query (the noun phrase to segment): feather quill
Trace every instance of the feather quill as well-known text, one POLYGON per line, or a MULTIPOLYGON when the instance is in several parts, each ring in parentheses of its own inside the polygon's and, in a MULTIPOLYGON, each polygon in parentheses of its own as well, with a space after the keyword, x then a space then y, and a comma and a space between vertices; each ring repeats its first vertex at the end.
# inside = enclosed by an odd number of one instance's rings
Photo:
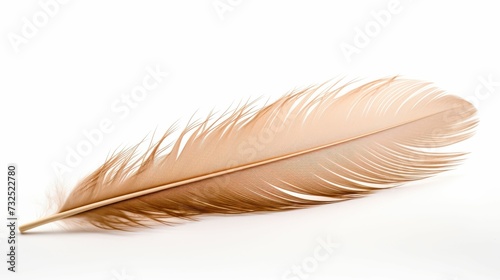
POLYGON ((429 83, 395 77, 376 80, 348 90, 351 84, 312 87, 286 95, 271 104, 256 110, 251 102, 217 118, 211 113, 205 120, 189 124, 172 143, 165 145, 164 140, 175 130, 170 128, 157 143, 151 145, 146 153, 138 156, 134 147, 113 155, 101 166, 77 185, 54 215, 20 226, 20 232, 54 221, 71 218, 79 223, 105 229, 127 230, 159 223, 167 224, 174 218, 192 219, 200 214, 229 214, 296 209, 360 197, 377 190, 397 186, 409 181, 422 179, 451 168, 461 161, 464 154, 435 151, 434 150, 470 138, 477 123, 476 110, 470 103, 458 97, 448 95, 429 83))

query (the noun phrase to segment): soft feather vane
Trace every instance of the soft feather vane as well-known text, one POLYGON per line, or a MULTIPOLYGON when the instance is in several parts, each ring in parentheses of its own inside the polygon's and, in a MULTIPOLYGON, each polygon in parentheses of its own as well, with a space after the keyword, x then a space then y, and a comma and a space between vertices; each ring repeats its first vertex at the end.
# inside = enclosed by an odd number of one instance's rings
POLYGON ((436 152, 434 148, 444 147, 469 138, 476 124, 475 109, 470 103, 458 97, 448 95, 428 83, 397 78, 376 80, 345 92, 348 85, 330 87, 321 91, 317 88, 311 88, 284 96, 272 104, 254 111, 251 104, 247 104, 214 120, 212 114, 203 121, 188 125, 171 145, 161 144, 174 130, 170 128, 161 140, 140 157, 136 156, 135 148, 128 149, 113 156, 76 186, 56 214, 20 227, 21 232, 49 222, 69 218, 81 224, 107 229, 129 229, 140 226, 150 226, 152 222, 169 223, 172 218, 190 218, 203 214, 232 214, 262 211, 288 210, 349 199, 365 195, 375 190, 397 186, 405 182, 422 179, 451 168, 459 162, 463 154, 436 152))

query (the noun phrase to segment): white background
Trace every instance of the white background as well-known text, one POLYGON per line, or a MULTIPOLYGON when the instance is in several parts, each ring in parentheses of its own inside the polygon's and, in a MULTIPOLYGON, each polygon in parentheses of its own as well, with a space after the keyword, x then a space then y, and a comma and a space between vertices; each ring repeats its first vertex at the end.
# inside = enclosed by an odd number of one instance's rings
MULTIPOLYGON (((287 273, 294 267, 305 265, 307 279, 434 279, 439 280, 500 279, 500 195, 498 179, 498 129, 500 84, 485 88, 483 80, 500 81, 500 51, 498 7, 492 1, 404 1, 394 4, 384 1, 77 1, 58 5, 44 24, 42 1, 3 1, 0 5, 0 69, 1 119, 0 166, 5 170, 8 163, 16 163, 19 169, 18 214, 21 222, 29 222, 44 214, 48 201, 45 196, 58 182, 66 189, 95 168, 114 150, 132 145, 155 130, 161 132, 177 120, 186 121, 197 109, 200 117, 213 108, 219 111, 248 98, 275 99, 290 90, 340 77, 369 79, 396 75, 430 81, 452 93, 474 101, 480 112, 481 122, 476 135, 459 149, 471 152, 465 163, 455 170, 429 179, 348 202, 283 213, 208 218, 174 227, 164 227, 127 234, 111 233, 64 233, 51 226, 39 229, 39 233, 19 236, 18 273, 9 273, 1 256, 0 275, 6 279, 302 279, 287 273), (84 132, 99 128, 99 124, 108 118, 114 127, 76 166, 59 178, 53 167, 56 163, 64 164, 69 151, 85 140, 84 132), (148 75, 147 68, 157 68, 170 74, 126 115, 112 108, 148 75), (314 252, 321 243, 317 239, 330 240, 338 245, 324 261, 314 259, 314 252), (374 18, 382 9, 392 13, 382 27, 374 18), (340 49, 347 44, 357 47, 358 52, 348 57, 340 49), (28 21, 37 23, 36 30, 22 35, 28 21), (367 29, 371 36, 362 41, 358 31, 367 29)), ((6 227, 1 226, 1 255, 6 255, 6 227)), ((5 215, 6 190, 2 190, 0 217, 5 215)))

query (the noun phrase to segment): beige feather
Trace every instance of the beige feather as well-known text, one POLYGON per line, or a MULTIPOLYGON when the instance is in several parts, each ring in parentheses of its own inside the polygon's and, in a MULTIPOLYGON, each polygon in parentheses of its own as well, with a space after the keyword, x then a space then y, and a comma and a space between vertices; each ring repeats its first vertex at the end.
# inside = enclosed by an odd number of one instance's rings
POLYGON ((322 90, 325 86, 315 87, 286 95, 264 108, 254 111, 251 104, 247 104, 214 120, 212 114, 203 121, 189 125, 171 145, 161 144, 174 131, 170 128, 162 139, 141 156, 136 155, 136 147, 123 151, 107 160, 104 164, 77 185, 56 214, 19 227, 22 232, 49 222, 70 218, 82 224, 100 228, 125 230, 140 226, 148 226, 155 222, 168 223, 174 218, 191 218, 196 215, 213 213, 232 214, 262 211, 288 210, 349 199, 365 195, 375 190, 397 186, 405 182, 422 179, 451 168, 459 162, 463 153, 444 153, 433 150, 468 139, 477 123, 474 106, 462 99, 448 94, 428 83, 397 78, 379 79, 347 91, 353 84, 335 85, 322 90))

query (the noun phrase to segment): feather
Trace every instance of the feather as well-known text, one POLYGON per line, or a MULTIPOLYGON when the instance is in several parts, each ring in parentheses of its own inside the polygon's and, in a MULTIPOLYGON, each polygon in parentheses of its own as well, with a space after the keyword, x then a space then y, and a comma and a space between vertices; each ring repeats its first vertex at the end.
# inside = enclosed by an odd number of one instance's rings
POLYGON ((248 103, 217 118, 212 113, 203 121, 191 122, 172 143, 165 145, 165 139, 175 130, 171 127, 161 139, 141 155, 137 155, 137 146, 120 152, 110 157, 106 162, 77 185, 54 215, 19 227, 22 232, 46 223, 68 218, 81 224, 104 229, 127 230, 159 223, 170 224, 173 218, 192 219, 201 214, 233 214, 266 211, 287 210, 346 200, 366 195, 376 190, 398 186, 406 182, 425 178, 450 169, 462 160, 464 153, 439 152, 434 149, 457 143, 470 137, 477 123, 476 110, 470 103, 458 97, 448 95, 430 83, 394 77, 376 80, 356 87, 352 83, 317 86, 290 93, 269 105, 256 110, 254 103, 248 103))

